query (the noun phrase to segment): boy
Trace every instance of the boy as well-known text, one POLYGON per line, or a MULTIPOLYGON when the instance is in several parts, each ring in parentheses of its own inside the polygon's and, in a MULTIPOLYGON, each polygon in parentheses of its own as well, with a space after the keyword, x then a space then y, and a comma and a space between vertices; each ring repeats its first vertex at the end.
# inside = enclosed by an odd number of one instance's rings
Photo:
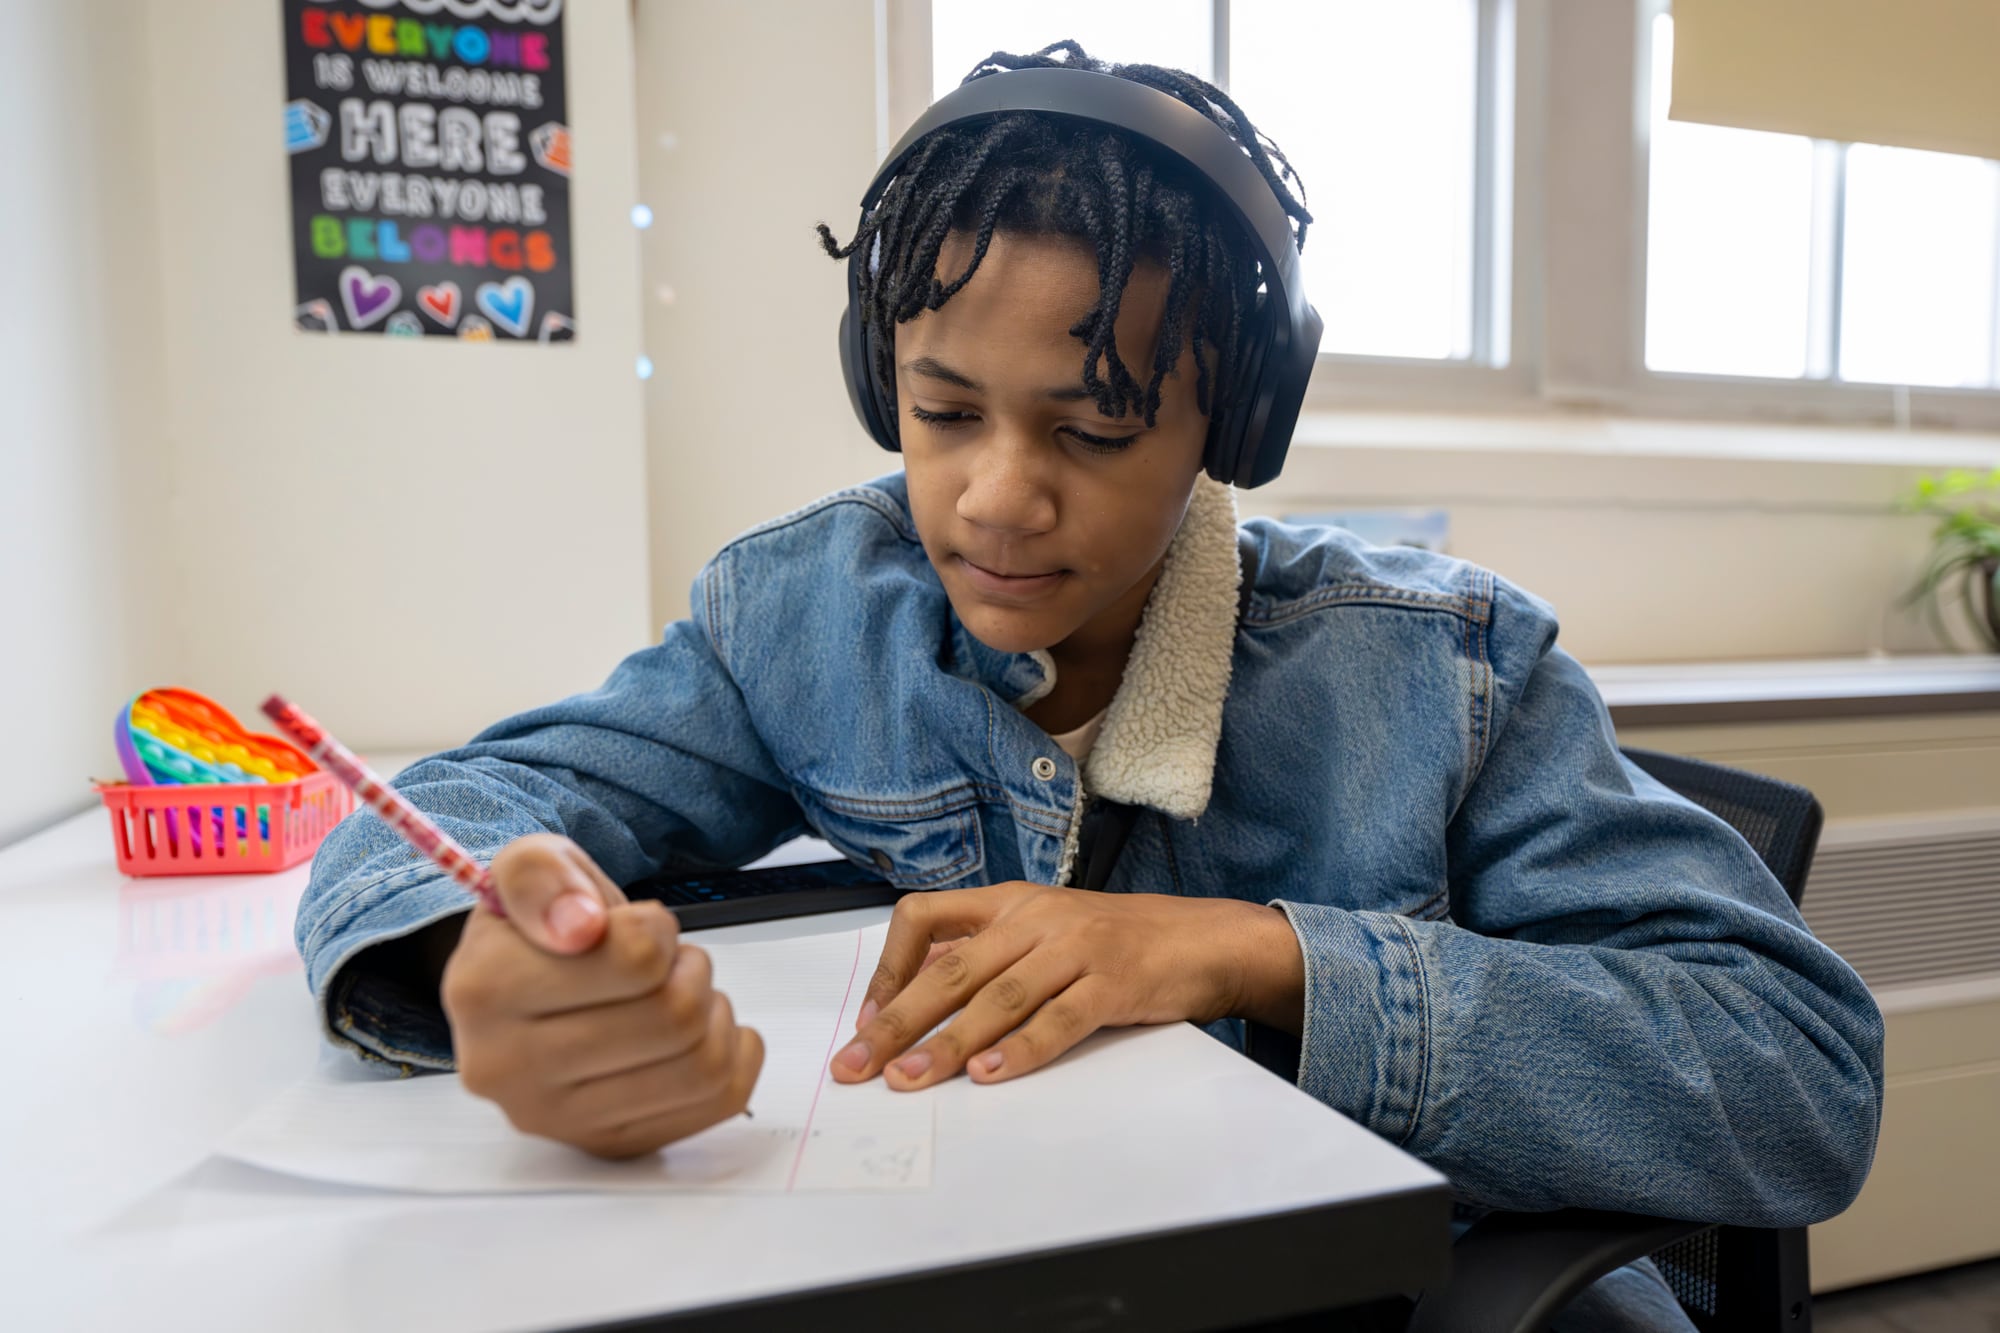
MULTIPOLYGON (((592 693, 516 717, 405 773, 397 785, 492 867, 509 915, 474 910, 378 825, 358 817, 328 840, 300 915, 300 943, 334 1040, 411 1067, 452 1067, 522 1128, 610 1156, 647 1152, 738 1112, 763 1058, 668 912, 618 889, 654 872, 736 866, 807 830, 913 891, 898 907, 853 1043, 835 1056, 831 1075, 914 1091, 962 1073, 979 1083, 1026 1076, 1101 1026, 1195 1019, 1226 1038, 1245 1019, 1302 1036, 1301 1087, 1442 1169, 1469 1203, 1523 1210, 1578 1205, 1769 1226, 1799 1225, 1842 1209, 1866 1177, 1880 1109, 1881 1021, 1858 977, 1820 944, 1740 837, 1621 760, 1601 703, 1540 602, 1481 569, 1416 551, 1368 549, 1344 532, 1237 521, 1215 446, 1248 412, 1272 289, 1240 215, 1214 180, 1141 134, 1079 115, 1020 110, 940 126, 902 163, 847 246, 821 239, 852 267, 861 364, 906 469, 767 524, 726 546, 696 582, 691 614, 592 693), (1122 810, 1122 849, 1098 871, 1086 816, 1122 810), (1070 887, 1088 862, 1104 892, 1070 887)), ((1100 66, 1065 42, 1028 57, 992 56, 966 83, 1047 67, 1084 67, 1156 90, 1203 115, 1257 168, 1296 246, 1311 220, 1285 160, 1223 93, 1176 70, 1100 66)))

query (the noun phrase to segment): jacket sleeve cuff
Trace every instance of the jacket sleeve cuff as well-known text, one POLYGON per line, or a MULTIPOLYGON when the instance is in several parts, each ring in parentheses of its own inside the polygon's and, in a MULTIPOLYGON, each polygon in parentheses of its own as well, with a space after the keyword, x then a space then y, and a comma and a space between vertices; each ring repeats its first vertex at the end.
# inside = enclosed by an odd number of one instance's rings
POLYGON ((324 1035, 334 1046, 351 1051, 364 1061, 397 1065, 405 1075, 422 1070, 448 1071, 455 1068, 450 1033, 437 994, 418 994, 410 985, 372 969, 366 951, 471 909, 465 893, 448 879, 412 884, 411 879, 437 873, 426 866, 399 872, 355 893, 355 912, 339 914, 351 924, 334 939, 313 954, 311 984, 324 1035), (393 923, 374 931, 359 930, 351 923, 368 918, 358 910, 362 902, 394 893, 397 909, 393 923))
POLYGON ((1415 1131, 1427 1084, 1429 1007, 1427 980, 1414 935, 1403 917, 1276 900, 1298 936, 1304 961, 1304 1007, 1298 1087, 1396 1144, 1406 1143, 1415 1131))

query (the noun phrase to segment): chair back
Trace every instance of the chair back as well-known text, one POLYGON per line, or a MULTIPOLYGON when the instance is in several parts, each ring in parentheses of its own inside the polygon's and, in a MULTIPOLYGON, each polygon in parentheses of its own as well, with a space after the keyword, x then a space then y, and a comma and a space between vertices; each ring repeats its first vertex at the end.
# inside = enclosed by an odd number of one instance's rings
MULTIPOLYGON (((1685 1312, 1701 1333, 1810 1328, 1810 1278, 1805 1229, 1765 1230, 1724 1226, 1710 1228, 1655 1251, 1651 1256, 1685 1312)), ((1695 759, 1628 747, 1624 756, 1661 783, 1725 820, 1748 841, 1797 906, 1801 899, 1824 823, 1823 808, 1809 790, 1780 780, 1695 759)))

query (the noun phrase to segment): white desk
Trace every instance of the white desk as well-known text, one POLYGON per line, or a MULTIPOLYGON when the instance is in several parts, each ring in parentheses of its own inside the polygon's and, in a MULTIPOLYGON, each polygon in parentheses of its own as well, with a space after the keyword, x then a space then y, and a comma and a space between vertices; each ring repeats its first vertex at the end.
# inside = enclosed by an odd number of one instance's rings
MULTIPOLYGON (((1035 1080, 1120 1080, 1118 1113, 1091 1123, 1020 1123, 1004 1085, 980 1088, 961 1078, 920 1095, 940 1098, 933 1188, 906 1194, 416 1197, 315 1185, 208 1157, 209 1146, 244 1114, 322 1057, 290 930, 306 874, 127 880, 113 869, 105 817, 93 811, 0 853, 0 1330, 514 1330, 643 1321, 701 1310, 673 1327, 726 1328, 802 1318, 784 1303, 816 1289, 809 1326, 844 1327, 865 1312, 870 1328, 1198 1328, 1411 1290, 1444 1273, 1448 1201, 1440 1176, 1184 1024, 1101 1035, 1035 1080), (1163 1089, 1146 1071, 1162 1059, 1199 1074, 1163 1089)), ((727 929, 740 937, 850 928, 881 916, 881 909, 727 929)))

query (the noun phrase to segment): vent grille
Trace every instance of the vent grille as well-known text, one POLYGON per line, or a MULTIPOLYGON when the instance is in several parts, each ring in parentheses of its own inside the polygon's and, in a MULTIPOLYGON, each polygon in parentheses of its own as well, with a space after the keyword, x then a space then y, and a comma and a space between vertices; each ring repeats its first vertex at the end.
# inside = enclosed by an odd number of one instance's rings
POLYGON ((2000 814, 1988 816, 1871 821, 1829 826, 1812 867, 1801 908, 1813 932, 1851 964, 1872 989, 2000 974, 2000 814))

